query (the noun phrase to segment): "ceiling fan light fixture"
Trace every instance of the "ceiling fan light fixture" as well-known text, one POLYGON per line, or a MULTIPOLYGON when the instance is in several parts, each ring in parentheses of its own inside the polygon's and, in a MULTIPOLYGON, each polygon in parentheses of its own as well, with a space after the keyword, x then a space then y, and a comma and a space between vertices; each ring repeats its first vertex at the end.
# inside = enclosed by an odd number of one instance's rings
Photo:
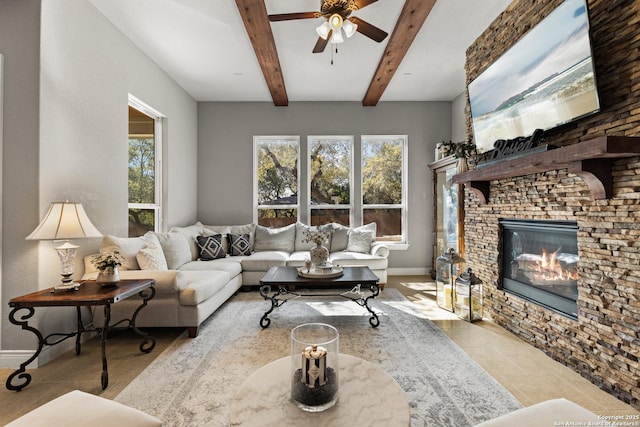
POLYGON ((330 28, 335 32, 339 31, 343 24, 343 17, 336 13, 334 13, 329 19, 330 28))
POLYGON ((326 40, 328 36, 331 29, 330 25, 328 21, 326 21, 315 29, 317 33, 322 39, 326 40))
POLYGON ((347 38, 348 38, 352 37, 355 33, 357 29, 358 26, 349 20, 345 20, 343 23, 342 28, 344 31, 347 38))
POLYGON ((342 35, 342 33, 339 28, 337 31, 333 31, 333 33, 331 37, 331 43, 337 44, 345 42, 344 41, 344 39, 342 35))

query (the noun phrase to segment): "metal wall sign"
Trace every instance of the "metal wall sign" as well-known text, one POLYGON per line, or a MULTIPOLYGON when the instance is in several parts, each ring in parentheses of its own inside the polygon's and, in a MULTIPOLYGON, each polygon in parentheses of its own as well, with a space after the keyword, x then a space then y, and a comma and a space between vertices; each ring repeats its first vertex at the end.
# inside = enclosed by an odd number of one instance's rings
POLYGON ((478 164, 478 168, 507 158, 511 159, 550 149, 548 145, 538 145, 542 142, 544 142, 544 131, 541 129, 536 129, 530 137, 519 137, 508 140, 499 139, 494 144, 494 149, 488 154, 489 156, 486 161, 478 164))

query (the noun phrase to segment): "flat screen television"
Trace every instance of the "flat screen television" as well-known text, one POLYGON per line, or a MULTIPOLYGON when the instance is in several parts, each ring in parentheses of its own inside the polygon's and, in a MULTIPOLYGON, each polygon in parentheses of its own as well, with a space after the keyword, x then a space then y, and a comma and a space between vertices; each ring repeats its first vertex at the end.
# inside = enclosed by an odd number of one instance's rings
POLYGON ((589 35, 589 21, 586 0, 566 0, 469 84, 468 89, 471 110, 474 139, 479 152, 485 152, 494 148, 495 141, 529 136, 537 129, 548 130, 594 113, 600 109, 589 35))

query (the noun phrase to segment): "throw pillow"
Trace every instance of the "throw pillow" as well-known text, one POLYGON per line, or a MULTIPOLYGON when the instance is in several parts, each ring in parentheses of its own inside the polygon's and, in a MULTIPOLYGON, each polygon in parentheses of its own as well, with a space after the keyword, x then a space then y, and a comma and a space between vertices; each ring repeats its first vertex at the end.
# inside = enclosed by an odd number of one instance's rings
POLYGON ((349 238, 347 247, 345 251, 351 252, 370 253, 371 249, 371 245, 374 239, 374 232, 370 230, 365 230, 353 229, 349 231, 349 238))
POLYGON ((159 244, 152 243, 138 251, 136 258, 141 270, 168 270, 167 263, 163 251, 159 244))
POLYGON ((228 234, 227 236, 229 240, 229 252, 231 256, 235 256, 250 255, 251 253, 250 238, 250 234, 238 234, 240 235, 232 234, 228 234))
POLYGON ((204 234, 204 227, 201 222, 197 222, 193 225, 184 227, 172 227, 168 232, 178 232, 184 235, 189 245, 191 252, 191 260, 196 260, 198 257, 200 251, 196 241, 197 237, 204 234))
POLYGON ((322 231, 325 228, 331 231, 331 237, 330 252, 335 252, 342 251, 346 250, 348 243, 348 233, 350 228, 346 226, 336 223, 331 223, 319 227, 322 231))
POLYGON ((256 226, 255 231, 254 251, 277 251, 294 252, 295 237, 296 229, 295 224, 291 224, 287 226, 278 228, 270 228, 258 225, 256 226))
MULTIPOLYGON (((308 233, 316 233, 319 231, 326 231, 331 236, 331 229, 324 226, 317 227, 315 226, 309 226, 299 222, 296 222, 296 232, 295 243, 294 248, 296 252, 301 251, 307 251, 316 246, 312 239, 311 241, 305 242, 308 233)), ((331 242, 331 238, 330 236, 328 241, 324 242, 323 246, 330 250, 331 242)))
POLYGON ((223 236, 220 234, 216 234, 209 236, 197 236, 197 243, 200 249, 199 260, 207 261, 226 257, 226 252, 223 246, 223 236))
POLYGON ((159 243, 153 232, 148 232, 143 236, 139 237, 127 238, 118 237, 111 235, 105 235, 102 240, 100 253, 114 252, 112 251, 117 250, 123 258, 123 262, 119 269, 124 270, 139 270, 140 268, 136 257, 139 250, 151 243, 155 243, 159 245, 159 243))
POLYGON ((155 233, 163 250, 167 263, 168 269, 174 270, 186 263, 191 261, 191 251, 187 239, 183 234, 176 232, 171 232, 167 233, 155 233))

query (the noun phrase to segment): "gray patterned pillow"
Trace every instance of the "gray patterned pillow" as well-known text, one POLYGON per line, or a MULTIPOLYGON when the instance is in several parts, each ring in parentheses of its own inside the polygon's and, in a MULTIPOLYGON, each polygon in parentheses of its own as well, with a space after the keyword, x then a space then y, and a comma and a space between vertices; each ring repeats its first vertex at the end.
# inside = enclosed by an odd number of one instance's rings
POLYGON ((229 250, 231 256, 235 256, 250 255, 251 253, 250 238, 250 234, 228 234, 227 236, 229 240, 229 250))
POLYGON ((208 236, 197 236, 196 240, 199 247, 200 248, 199 259, 205 261, 217 259, 226 257, 226 253, 223 246, 222 239, 223 235, 219 234, 208 236))

